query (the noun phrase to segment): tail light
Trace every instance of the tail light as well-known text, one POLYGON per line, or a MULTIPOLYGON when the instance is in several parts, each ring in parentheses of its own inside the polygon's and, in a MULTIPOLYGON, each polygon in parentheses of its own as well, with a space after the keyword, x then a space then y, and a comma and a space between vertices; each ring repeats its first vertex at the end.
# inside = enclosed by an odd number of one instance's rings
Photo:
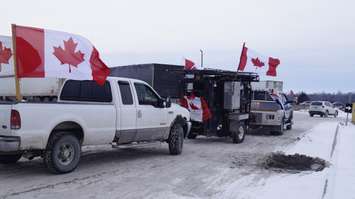
POLYGON ((11 129, 20 129, 21 127, 21 120, 20 113, 16 110, 11 110, 11 129))

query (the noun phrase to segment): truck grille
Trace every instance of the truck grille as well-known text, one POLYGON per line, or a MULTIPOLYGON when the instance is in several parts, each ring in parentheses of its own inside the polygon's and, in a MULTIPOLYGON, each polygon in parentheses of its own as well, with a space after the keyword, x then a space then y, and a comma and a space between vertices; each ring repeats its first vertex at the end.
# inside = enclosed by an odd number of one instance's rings
POLYGON ((261 123, 262 121, 262 113, 251 113, 251 118, 250 119, 251 123, 261 123))

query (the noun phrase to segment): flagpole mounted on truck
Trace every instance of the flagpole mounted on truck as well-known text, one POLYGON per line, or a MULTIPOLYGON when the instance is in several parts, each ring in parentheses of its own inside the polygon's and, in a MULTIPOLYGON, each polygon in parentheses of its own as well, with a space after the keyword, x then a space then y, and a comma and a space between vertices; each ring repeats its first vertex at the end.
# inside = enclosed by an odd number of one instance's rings
POLYGON ((16 100, 21 102, 22 98, 20 90, 20 82, 17 74, 17 63, 16 42, 16 25, 14 24, 12 24, 12 34, 13 50, 13 54, 14 72, 15 83, 16 95, 16 100))

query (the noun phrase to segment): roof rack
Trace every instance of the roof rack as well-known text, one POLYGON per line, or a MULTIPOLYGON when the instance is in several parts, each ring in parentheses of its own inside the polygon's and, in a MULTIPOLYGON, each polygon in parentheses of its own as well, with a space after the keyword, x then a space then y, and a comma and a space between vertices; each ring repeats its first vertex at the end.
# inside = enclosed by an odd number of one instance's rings
POLYGON ((259 76, 257 73, 247 72, 240 72, 224 70, 216 69, 196 69, 194 70, 185 70, 185 74, 191 74, 203 76, 205 78, 216 79, 224 81, 246 81, 255 82, 259 81, 259 76))

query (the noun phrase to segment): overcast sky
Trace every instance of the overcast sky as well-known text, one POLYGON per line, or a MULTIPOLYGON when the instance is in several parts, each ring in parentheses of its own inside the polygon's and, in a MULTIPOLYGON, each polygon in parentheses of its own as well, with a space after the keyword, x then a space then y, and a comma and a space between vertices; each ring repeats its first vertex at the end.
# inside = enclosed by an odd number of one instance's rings
POLYGON ((87 0, 35 1, 24 1, 13 0, 1 2, 0 21, 0 35, 10 35, 11 31, 10 26, 12 22, 19 25, 32 26, 64 31, 79 34, 88 38, 99 50, 104 61, 111 66, 144 63, 158 63, 183 64, 183 57, 190 58, 199 64, 199 49, 203 49, 205 53, 204 65, 208 67, 235 70, 239 59, 242 43, 246 42, 247 46, 263 54, 278 57, 281 61, 278 71, 277 80, 283 80, 286 91, 291 89, 295 91, 320 92, 355 91, 355 2, 351 0, 300 0, 296 1, 278 0, 263 1, 259 0, 220 0, 216 1, 200 0, 151 0, 147 1, 129 0, 107 0, 93 1, 87 0))

